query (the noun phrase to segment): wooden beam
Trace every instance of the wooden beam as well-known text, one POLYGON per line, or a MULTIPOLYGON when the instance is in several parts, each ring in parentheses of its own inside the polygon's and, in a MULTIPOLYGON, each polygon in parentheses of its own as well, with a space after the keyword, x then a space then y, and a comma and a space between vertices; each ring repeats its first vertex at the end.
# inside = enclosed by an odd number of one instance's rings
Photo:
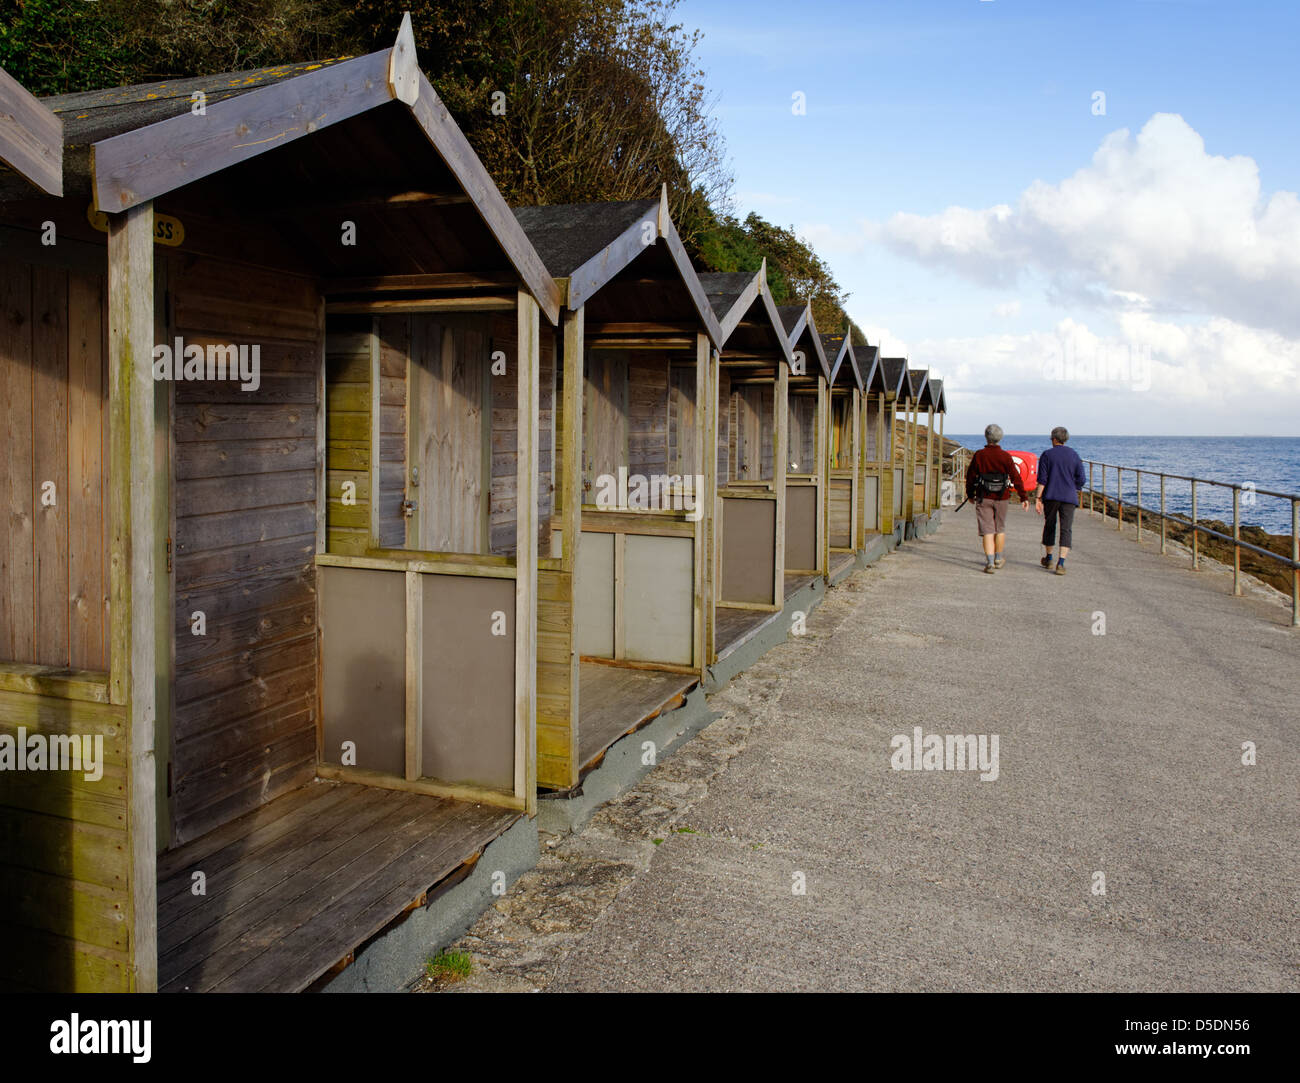
POLYGON ((380 299, 356 301, 326 301, 326 309, 328 314, 345 315, 463 311, 479 312, 498 311, 509 311, 515 307, 515 300, 502 295, 481 295, 473 297, 402 299, 380 299))
POLYGON ((500 288, 514 285, 518 278, 510 273, 483 272, 479 273, 441 273, 388 275, 330 279, 323 283, 322 292, 326 297, 348 294, 369 293, 430 291, 485 288, 500 288))
POLYGON ((63 193, 63 135, 61 118, 51 111, 6 72, 0 68, 0 159, 42 191, 50 195, 61 197, 63 193))
POLYGON ((109 388, 112 534, 110 556, 111 700, 127 707, 129 760, 127 782, 130 882, 129 936, 134 990, 157 991, 157 940, 155 794, 155 570, 156 490, 154 414, 155 387, 151 361, 154 332, 153 206, 147 202, 109 220, 108 246, 109 388))
POLYGON ((536 684, 538 521, 538 428, 540 361, 540 325, 538 304, 531 294, 522 290, 518 294, 517 337, 516 556, 515 627, 515 795, 523 799, 529 816, 536 814, 536 684))

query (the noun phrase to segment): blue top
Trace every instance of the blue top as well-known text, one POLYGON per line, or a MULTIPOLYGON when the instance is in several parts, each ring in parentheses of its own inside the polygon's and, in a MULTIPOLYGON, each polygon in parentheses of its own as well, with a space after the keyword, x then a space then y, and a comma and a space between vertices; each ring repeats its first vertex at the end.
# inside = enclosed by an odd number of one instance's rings
POLYGON ((1041 454, 1038 461, 1037 481, 1043 488, 1042 499, 1078 505, 1078 491, 1087 488, 1087 478, 1081 458, 1073 449, 1065 445, 1054 445, 1041 454))

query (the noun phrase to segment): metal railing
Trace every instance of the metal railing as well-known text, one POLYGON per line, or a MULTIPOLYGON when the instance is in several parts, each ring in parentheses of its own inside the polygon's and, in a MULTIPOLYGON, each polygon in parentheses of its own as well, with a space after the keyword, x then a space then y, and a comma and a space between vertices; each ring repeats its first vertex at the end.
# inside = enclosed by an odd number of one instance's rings
POLYGON ((1135 502, 1136 540, 1142 544, 1142 514, 1159 516, 1160 524, 1160 553, 1167 553, 1167 525, 1170 520, 1191 529, 1192 568, 1200 570, 1200 535, 1212 537, 1233 545, 1233 595, 1241 596, 1241 551, 1245 549, 1276 561, 1291 569, 1291 626, 1300 628, 1300 494, 1275 492, 1244 485, 1132 467, 1126 467, 1085 459, 1088 467, 1088 508, 1094 512, 1094 495, 1100 495, 1103 522, 1107 517, 1107 471, 1115 470, 1116 484, 1115 493, 1117 529, 1122 532, 1124 525, 1124 498, 1123 479, 1125 472, 1135 477, 1135 502), (1291 557, 1241 539, 1241 498, 1243 492, 1288 501, 1291 508, 1291 557), (1198 515, 1198 486, 1211 486, 1232 491, 1233 532, 1229 535, 1201 524, 1198 515), (1191 508, 1190 519, 1166 513, 1166 487, 1169 480, 1190 482, 1191 508), (1158 512, 1144 507, 1142 500, 1142 480, 1144 476, 1159 478, 1160 507, 1158 512), (1101 471, 1101 490, 1095 488, 1095 467, 1101 471))

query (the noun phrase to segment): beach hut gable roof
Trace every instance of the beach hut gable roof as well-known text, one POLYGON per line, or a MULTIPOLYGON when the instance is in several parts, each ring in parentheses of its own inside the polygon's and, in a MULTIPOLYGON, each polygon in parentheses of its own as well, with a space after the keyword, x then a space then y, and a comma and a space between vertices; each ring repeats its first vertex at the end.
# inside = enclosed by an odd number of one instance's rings
MULTIPOLYGON (((331 195, 331 207, 355 204, 366 213, 400 211, 414 218, 454 212, 460 241, 475 248, 495 248, 483 254, 486 272, 509 268, 554 324, 559 318, 559 289, 480 161, 419 67, 408 14, 392 48, 361 56, 54 97, 44 104, 63 119, 69 173, 88 185, 95 209, 115 214, 218 174, 245 198, 289 216, 321 211, 314 189, 326 182, 349 190, 331 195), (332 137, 311 160, 314 171, 275 154, 282 148, 317 132, 332 137), (365 132, 345 123, 363 113, 374 118, 365 132), (409 179, 424 190, 393 193, 409 179), (394 158, 391 177, 385 166, 394 158), (224 174, 241 166, 246 172, 224 174)), ((403 231, 394 224, 383 233, 400 238, 403 231)))
POLYGON ((661 245, 714 345, 721 343, 721 331, 715 315, 668 212, 667 185, 663 186, 658 199, 513 208, 513 213, 546 266, 562 288, 565 306, 575 312, 648 250, 661 245))
POLYGON ((907 362, 905 358, 881 358, 881 366, 884 377, 884 390, 892 397, 897 397, 902 394, 907 378, 907 362))
MULTIPOLYGON (((831 374, 830 367, 822 341, 823 337, 817 330, 810 303, 801 305, 778 306, 778 312, 789 340, 792 354, 798 348, 804 348, 806 353, 811 353, 816 359, 819 370, 829 383, 831 374)), ((804 374, 811 376, 811 371, 804 374)))
POLYGON ((14 186, 20 190, 28 184, 49 195, 63 196, 63 140, 61 119, 0 68, 0 173, 6 165, 22 181, 14 186))
POLYGON ((726 345, 743 325, 757 329, 762 338, 768 339, 789 366, 792 360, 791 346, 767 283, 766 262, 765 258, 758 272, 710 272, 699 276, 721 329, 721 345, 726 345))
POLYGON ((850 335, 822 335, 823 343, 828 356, 832 356, 830 384, 834 387, 846 360, 853 375, 856 386, 860 390, 865 386, 855 347, 853 347, 850 335))

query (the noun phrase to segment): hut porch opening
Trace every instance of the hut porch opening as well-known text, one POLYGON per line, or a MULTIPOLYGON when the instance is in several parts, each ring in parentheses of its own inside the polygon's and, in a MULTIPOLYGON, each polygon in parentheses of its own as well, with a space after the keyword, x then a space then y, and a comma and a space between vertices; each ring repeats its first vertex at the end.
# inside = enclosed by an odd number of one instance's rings
POLYGON ((159 858, 158 867, 159 988, 163 992, 299 992, 350 963, 357 949, 411 910, 426 904, 469 872, 485 847, 519 819, 519 813, 488 805, 336 781, 317 781, 292 791, 159 858), (201 873, 205 894, 192 891, 201 873))

